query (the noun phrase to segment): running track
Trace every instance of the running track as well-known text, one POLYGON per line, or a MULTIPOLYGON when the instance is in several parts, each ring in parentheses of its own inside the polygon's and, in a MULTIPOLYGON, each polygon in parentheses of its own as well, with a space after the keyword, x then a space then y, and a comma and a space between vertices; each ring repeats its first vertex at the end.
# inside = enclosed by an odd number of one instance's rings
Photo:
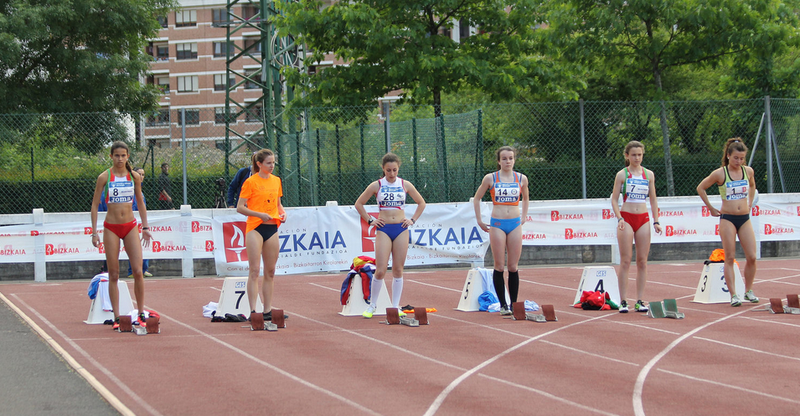
MULTIPOLYGON (((800 292, 800 260, 761 260, 754 290, 763 302, 736 307, 691 303, 703 263, 651 263, 646 301, 676 297, 686 320, 650 319, 642 314, 576 310, 571 306, 583 267, 533 267, 521 269, 520 298, 555 304, 559 322, 542 324, 505 319, 496 314, 455 311, 467 270, 407 271, 402 303, 437 308, 430 325, 417 328, 383 325, 380 318, 341 317, 338 294, 344 274, 277 276, 274 307, 282 307, 290 316, 286 328, 277 332, 251 331, 240 323, 212 323, 202 316, 202 306, 219 298, 222 278, 147 279, 146 307, 162 313, 162 334, 145 336, 115 333, 108 326, 83 324, 90 302, 86 296, 87 281, 61 281, 53 283, 0 284, 0 294, 51 339, 51 344, 123 414, 154 415, 214 414, 387 415, 594 414, 622 415, 733 414, 795 415, 800 404, 797 378, 800 367, 800 315, 774 315, 763 311, 769 298, 800 292)), ((631 279, 628 293, 635 293, 635 281, 631 279)))

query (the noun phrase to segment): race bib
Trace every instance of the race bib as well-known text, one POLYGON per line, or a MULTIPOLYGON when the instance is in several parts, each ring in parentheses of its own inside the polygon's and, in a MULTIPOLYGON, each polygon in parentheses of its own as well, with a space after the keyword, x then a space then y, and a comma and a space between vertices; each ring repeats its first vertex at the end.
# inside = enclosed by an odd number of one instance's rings
POLYGON ((509 183, 498 182, 494 184, 494 203, 515 203, 519 201, 520 189, 519 184, 515 182, 509 183))
POLYGON ((394 186, 382 186, 380 190, 379 195, 378 202, 380 207, 402 207, 405 203, 405 192, 402 187, 394 186))
POLYGON ((640 202, 644 203, 649 193, 649 181, 645 179, 637 178, 627 178, 626 181, 626 200, 629 202, 640 202))
POLYGON ((132 203, 134 196, 134 185, 132 181, 113 181, 108 183, 108 203, 132 203))
POLYGON ((748 181, 743 179, 744 180, 732 181, 726 183, 726 200, 739 200, 747 197, 748 189, 748 181))

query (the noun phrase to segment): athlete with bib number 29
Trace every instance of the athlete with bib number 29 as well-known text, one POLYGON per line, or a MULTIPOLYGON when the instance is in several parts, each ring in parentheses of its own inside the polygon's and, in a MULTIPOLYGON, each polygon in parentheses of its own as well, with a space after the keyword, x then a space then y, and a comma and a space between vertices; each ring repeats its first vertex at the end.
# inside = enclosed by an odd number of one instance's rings
POLYGON ((147 248, 152 237, 149 231, 147 216, 141 185, 142 180, 138 173, 133 171, 129 161, 129 147, 123 142, 117 141, 112 144, 110 153, 114 166, 98 175, 91 209, 92 245, 98 247, 100 243, 97 226, 99 205, 104 194, 107 210, 103 225, 103 246, 105 251, 109 277, 108 289, 114 317, 113 329, 119 331, 119 292, 118 288, 120 241, 122 239, 130 263, 134 280, 134 292, 139 314, 135 324, 145 325, 144 304, 144 285, 142 244, 147 248), (140 242, 138 228, 133 209, 134 197, 137 203, 142 224, 142 241, 140 242))
POLYGON ((740 138, 730 138, 725 143, 721 167, 715 170, 697 186, 697 191, 712 216, 720 217, 719 232, 725 254, 724 271, 725 281, 731 295, 731 306, 741 306, 742 300, 736 292, 734 273, 735 248, 737 234, 746 258, 746 264, 744 273, 745 287, 744 300, 754 303, 759 302, 752 289, 756 271, 756 243, 755 234, 749 216, 755 198, 756 188, 753 169, 745 165, 747 148, 740 138), (706 190, 716 183, 723 201, 719 211, 710 204, 706 190))
POLYGON ((355 202, 355 207, 363 221, 376 227, 375 247, 376 269, 371 286, 371 303, 362 315, 366 318, 372 318, 377 306, 378 299, 383 286, 383 280, 388 268, 390 253, 392 257, 392 306, 397 308, 400 316, 406 315, 399 308, 403 285, 403 271, 409 244, 409 236, 408 227, 414 225, 426 207, 426 203, 413 184, 398 177, 400 158, 391 152, 382 157, 381 165, 384 176, 368 186, 355 202), (379 207, 378 219, 374 218, 367 213, 364 206, 374 194, 379 207), (406 195, 410 195, 417 204, 417 208, 411 218, 406 218, 404 210, 406 195))
POLYGON ((507 250, 508 280, 508 287, 511 303, 517 302, 519 287, 519 278, 518 265, 522 249, 522 226, 526 221, 529 204, 528 177, 513 170, 516 153, 513 147, 503 146, 496 151, 497 162, 500 169, 496 172, 485 175, 473 198, 474 209, 479 228, 490 234, 490 244, 494 261, 493 284, 501 305, 500 315, 512 315, 511 307, 507 304, 505 295, 504 264, 507 250), (480 201, 489 189, 493 205, 490 224, 482 222, 480 207, 480 201), (522 208, 520 215, 520 203, 522 208))
POLYGON ((649 225, 650 220, 647 210, 647 201, 649 197, 652 213, 654 218, 653 225, 656 232, 660 234, 662 230, 658 220, 658 207, 653 172, 645 168, 641 165, 644 153, 644 145, 637 141, 630 141, 626 146, 624 152, 626 167, 616 174, 611 200, 613 210, 618 221, 617 236, 620 254, 619 280, 620 300, 619 313, 627 313, 628 309, 626 297, 627 293, 628 277, 632 256, 634 241, 636 246, 637 286, 637 301, 633 309, 639 312, 647 312, 648 308, 642 300, 647 277, 647 261, 650 249, 651 233, 649 225), (623 197, 623 205, 619 207, 618 200, 621 193, 623 197))

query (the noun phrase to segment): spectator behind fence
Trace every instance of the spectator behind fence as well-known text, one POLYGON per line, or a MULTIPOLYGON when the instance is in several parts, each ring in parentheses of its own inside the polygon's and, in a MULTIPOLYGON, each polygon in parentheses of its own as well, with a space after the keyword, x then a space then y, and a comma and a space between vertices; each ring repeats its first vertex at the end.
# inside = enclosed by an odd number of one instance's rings
POLYGON ((233 178, 228 188, 227 197, 227 204, 228 208, 236 208, 239 197, 243 183, 252 175, 252 167, 250 166, 239 169, 233 178))
POLYGON ((171 183, 169 177, 169 169, 170 165, 164 161, 161 166, 162 173, 159 177, 159 182, 160 192, 158 197, 159 201, 159 208, 165 210, 170 209, 174 209, 173 200, 170 193, 170 189, 171 183))

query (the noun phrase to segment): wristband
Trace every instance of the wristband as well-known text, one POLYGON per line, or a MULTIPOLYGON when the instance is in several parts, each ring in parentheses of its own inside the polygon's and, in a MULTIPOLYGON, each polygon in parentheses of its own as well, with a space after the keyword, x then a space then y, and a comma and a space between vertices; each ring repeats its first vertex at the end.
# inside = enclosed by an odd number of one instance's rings
POLYGON ((659 225, 661 224, 657 221, 653 222, 653 225, 659 225))
POLYGON ((622 221, 625 219, 623 217, 619 217, 618 220, 618 222, 622 221))
POLYGON ((368 221, 368 225, 370 225, 376 220, 372 217, 370 217, 368 221))
POLYGON ((142 227, 143 230, 149 230, 149 227, 142 227))
POLYGON ((412 217, 410 220, 412 223, 413 224, 415 224, 415 221, 412 217))

